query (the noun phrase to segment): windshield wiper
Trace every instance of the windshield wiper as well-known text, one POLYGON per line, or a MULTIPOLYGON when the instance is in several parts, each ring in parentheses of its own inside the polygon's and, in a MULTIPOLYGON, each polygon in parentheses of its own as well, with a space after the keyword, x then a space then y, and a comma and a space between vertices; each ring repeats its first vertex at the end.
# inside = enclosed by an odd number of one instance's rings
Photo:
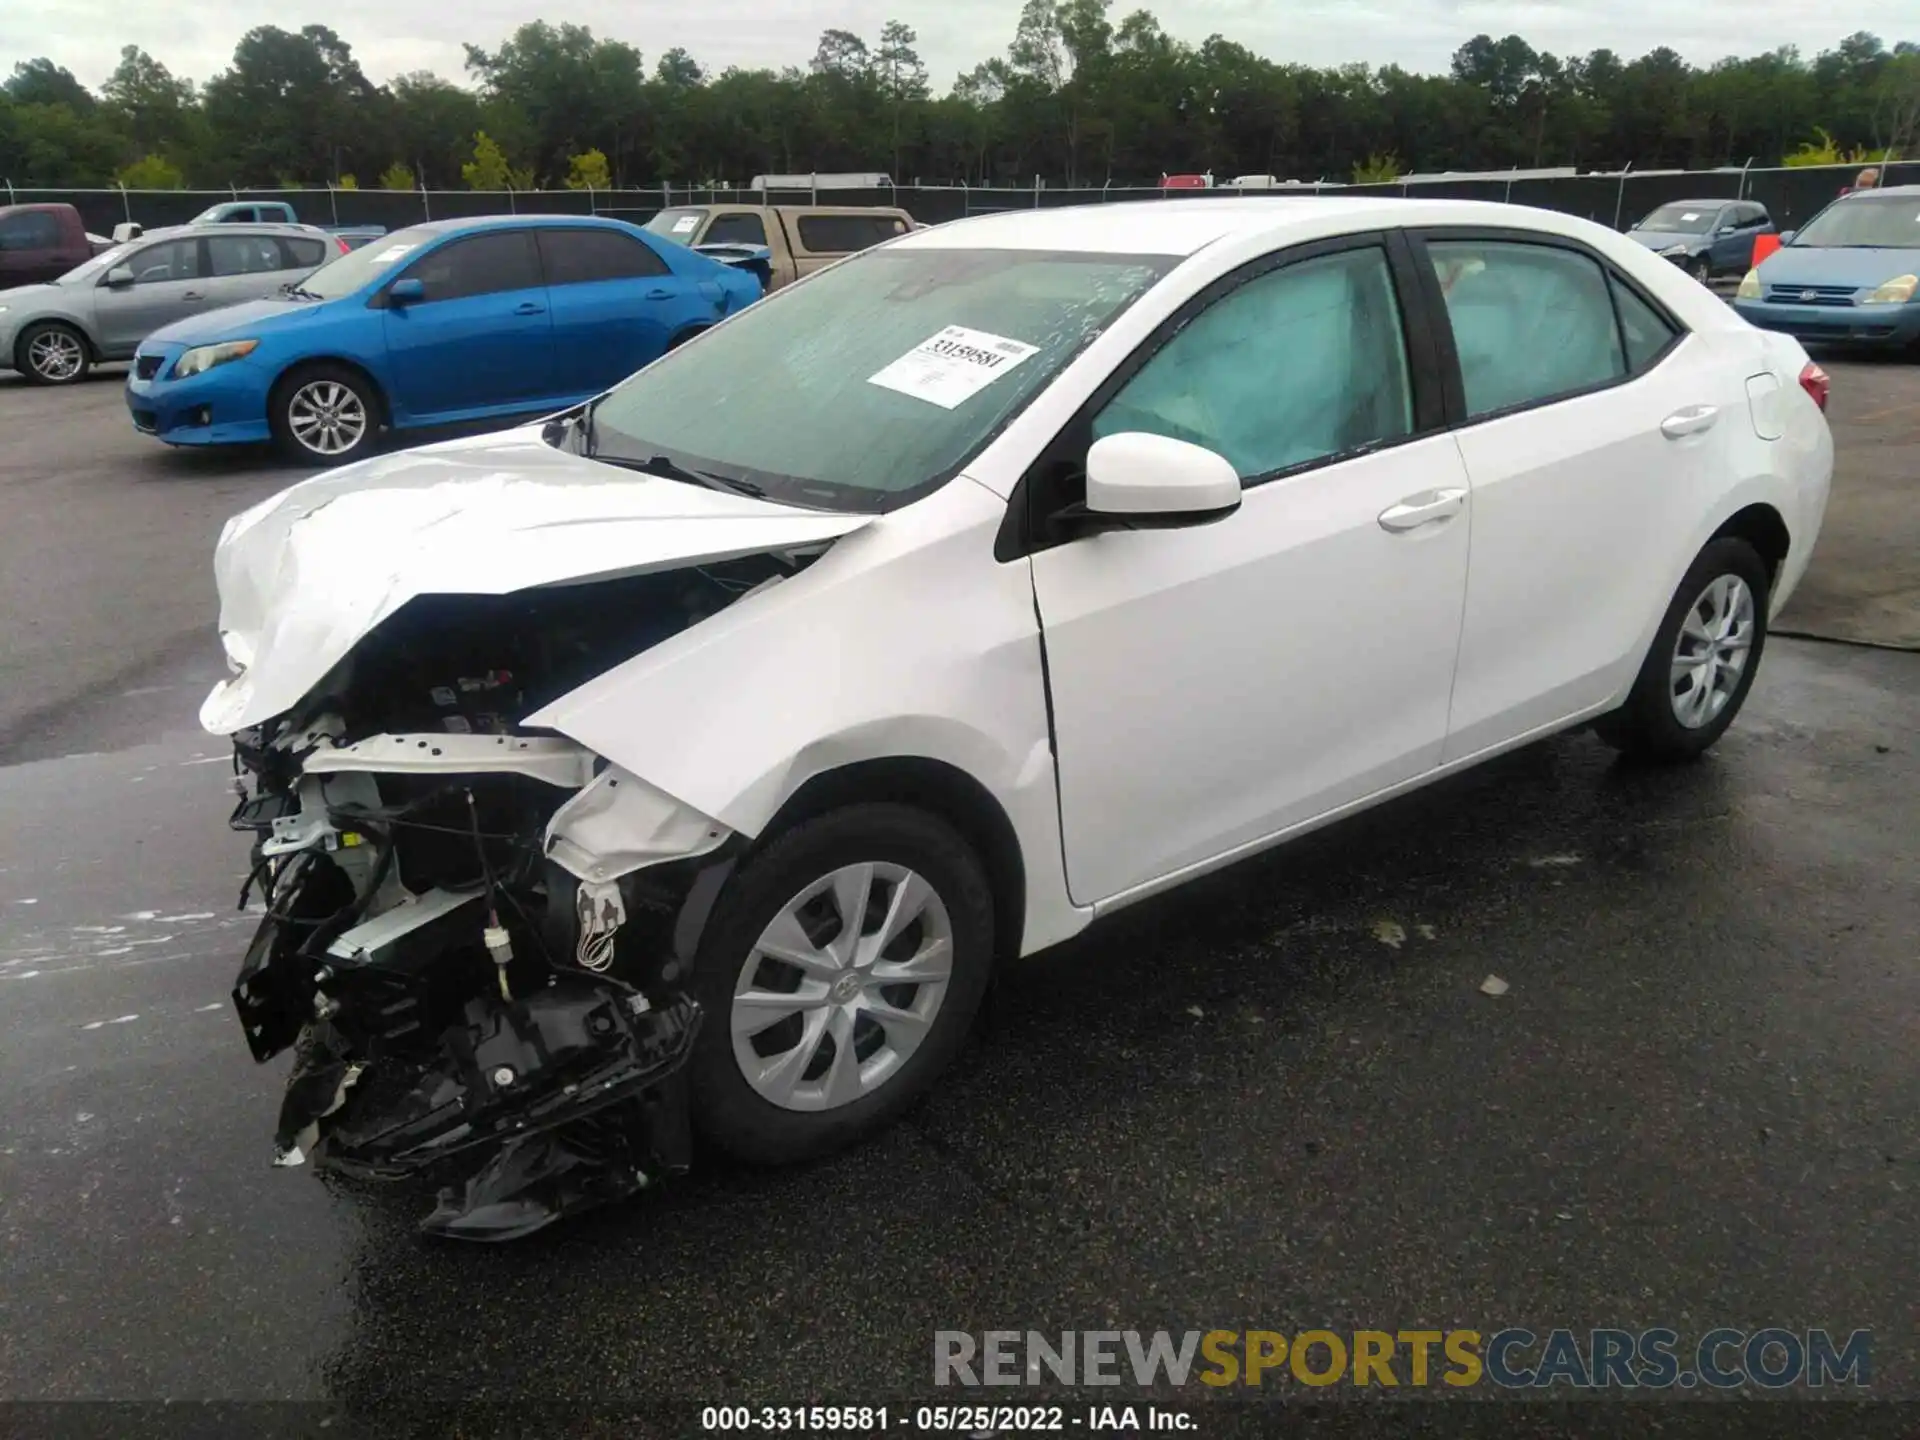
POLYGON ((296 282, 289 282, 281 287, 280 293, 291 298, 299 298, 318 301, 326 298, 318 294, 305 289, 296 282))
POLYGON ((765 489, 750 482, 687 467, 661 453, 644 459, 595 454, 593 458, 624 468, 717 490, 757 498, 765 498, 765 489))

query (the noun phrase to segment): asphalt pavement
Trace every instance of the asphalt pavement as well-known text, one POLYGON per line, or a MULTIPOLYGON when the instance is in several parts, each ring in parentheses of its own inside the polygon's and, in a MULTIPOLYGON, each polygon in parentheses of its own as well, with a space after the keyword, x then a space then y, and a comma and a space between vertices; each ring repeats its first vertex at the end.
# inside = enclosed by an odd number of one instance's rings
MULTIPOLYGON (((1920 1190, 1920 885, 1920 655, 1786 639, 1773 643, 1745 714, 1708 761, 1672 772, 1625 768, 1588 735, 1556 738, 1130 912, 1003 975, 975 1044, 945 1086, 904 1125, 847 1156, 775 1174, 710 1164, 654 1193, 508 1248, 456 1248, 414 1235, 426 1198, 405 1189, 364 1193, 267 1166, 285 1061, 252 1065, 226 999, 250 920, 234 912, 245 842, 226 831, 227 756, 191 719, 216 669, 207 553, 223 517, 292 478, 260 457, 172 456, 131 435, 111 379, 60 395, 0 386, 0 1248, 0 1400, 322 1401, 359 1417, 414 1403, 516 1400, 676 1407, 688 1433, 702 1404, 928 1398, 934 1330, 1626 1328, 1805 1327, 1874 1331, 1872 1395, 1918 1400, 1915 1216, 1920 1190)), ((1228 1413, 1191 1389, 1177 1403, 1228 1413)))

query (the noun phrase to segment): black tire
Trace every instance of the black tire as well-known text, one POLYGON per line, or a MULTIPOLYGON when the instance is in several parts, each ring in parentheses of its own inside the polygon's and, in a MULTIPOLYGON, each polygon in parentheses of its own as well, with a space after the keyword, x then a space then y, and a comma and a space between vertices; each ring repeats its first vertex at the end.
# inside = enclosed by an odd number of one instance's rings
POLYGON ((669 353, 697 337, 711 327, 702 325, 692 327, 676 334, 671 337, 663 353, 669 353))
POLYGON ((1770 571, 1754 547, 1742 538, 1726 537, 1708 543, 1685 575, 1664 616, 1625 705, 1598 720, 1594 728, 1603 740, 1633 758, 1661 762, 1688 761, 1706 752, 1729 727, 1743 705, 1762 661, 1766 640, 1770 571), (1674 665, 1682 628, 1707 591, 1724 577, 1735 577, 1745 585, 1752 602, 1752 641, 1737 679, 1718 711, 1702 724, 1686 725, 1676 712, 1674 665))
MULTIPOLYGON (((385 412, 377 390, 362 372, 339 364, 317 363, 298 367, 281 378, 274 386, 269 401, 269 422, 275 445, 285 458, 304 465, 338 466, 366 458, 377 448, 385 412), (339 395, 342 390, 353 397, 332 410, 346 427, 331 433, 340 439, 350 432, 350 420, 356 415, 361 419, 356 439, 347 447, 334 452, 310 443, 301 436, 315 433, 307 422, 315 406, 328 409, 323 402, 339 395)), ((328 442, 325 430, 319 432, 322 447, 328 442)))
POLYGON ((1688 262, 1686 267, 1689 274, 1703 285, 1710 284, 1713 272, 1710 258, 1706 256, 1700 256, 1688 262))
POLYGON ((92 349, 85 336, 75 327, 57 322, 46 322, 29 326, 16 340, 14 360, 15 369, 32 385, 50 386, 75 384, 85 379, 93 364, 92 349))
MULTIPOLYGON (((802 823, 751 856, 728 883, 702 938, 690 988, 706 1014, 690 1066, 694 1122, 708 1142, 740 1161, 770 1165, 804 1160, 834 1152, 888 1125, 926 1093, 959 1053, 988 986, 994 952, 994 905, 988 876, 974 851, 947 823, 924 811, 897 803, 851 805, 802 823), (804 1110, 781 1107, 752 1088, 735 1056, 732 1015, 736 981, 770 921, 809 886, 845 867, 866 862, 902 866, 925 880, 944 906, 950 929, 950 976, 922 1041, 877 1088, 835 1109, 804 1110)), ((771 1054, 801 1051, 800 1019, 779 1020, 794 1027, 788 1044, 773 1030, 746 1045, 771 1044, 771 1054)), ((780 989, 778 965, 756 973, 756 985, 780 989)), ((816 1040, 806 1056, 810 1066, 832 1056, 833 1048, 816 1040)), ((869 1027, 863 1043, 889 1040, 869 1027)), ((895 988, 887 1003, 912 1004, 895 988)))

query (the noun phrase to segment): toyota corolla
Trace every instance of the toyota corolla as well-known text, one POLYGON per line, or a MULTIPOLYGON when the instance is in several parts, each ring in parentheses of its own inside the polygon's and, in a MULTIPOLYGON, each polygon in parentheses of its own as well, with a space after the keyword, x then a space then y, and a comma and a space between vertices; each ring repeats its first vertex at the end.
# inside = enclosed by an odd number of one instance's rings
POLYGON ((263 917, 234 991, 253 1055, 296 1051, 275 1154, 362 1175, 443 1174, 433 1233, 503 1239, 684 1167, 691 1132, 756 1163, 823 1155, 885 1125, 933 1085, 959 1049, 993 971, 1136 901, 1538 738, 1582 726, 1653 761, 1699 756, 1734 722, 1822 525, 1832 461, 1823 376, 1792 338, 1760 331, 1634 241, 1569 216, 1473 203, 1321 198, 1027 211, 912 232, 757 302, 593 400, 535 426, 374 459, 302 483, 228 522, 216 563, 230 676, 204 702, 204 726, 231 739, 263 917))

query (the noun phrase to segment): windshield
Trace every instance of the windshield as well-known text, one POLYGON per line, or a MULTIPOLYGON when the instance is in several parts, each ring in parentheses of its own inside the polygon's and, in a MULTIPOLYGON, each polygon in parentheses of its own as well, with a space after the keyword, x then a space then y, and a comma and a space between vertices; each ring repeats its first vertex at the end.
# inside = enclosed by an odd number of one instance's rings
POLYGON ((1655 232, 1696 234, 1705 233, 1719 212, 1718 206, 1680 202, 1659 207, 1642 220, 1637 228, 1655 232))
POLYGON ((387 274, 397 262, 426 244, 439 238, 439 233, 416 227, 394 232, 339 256, 298 282, 298 289, 305 294, 324 300, 338 299, 352 294, 387 274))
POLYGON ((657 213, 642 227, 649 232, 683 245, 691 243, 706 212, 700 209, 667 209, 657 213))
POLYGON ((1834 203, 1808 223, 1792 240, 1793 247, 1835 248, 1846 247, 1920 249, 1920 195, 1843 199, 1834 203))
POLYGON ((192 218, 187 224, 194 225, 219 221, 222 211, 227 207, 223 204, 217 204, 204 210, 192 218))
POLYGON ((65 284, 83 283, 104 272, 120 262, 132 246, 122 243, 94 256, 73 269, 58 277, 56 283, 65 284))
POLYGON ((1177 262, 1171 257, 932 248, 887 248, 844 261, 747 308, 708 335, 642 370, 600 401, 592 415, 595 454, 642 463, 656 457, 764 490, 770 499, 869 512, 952 476, 1079 351, 1177 262))

